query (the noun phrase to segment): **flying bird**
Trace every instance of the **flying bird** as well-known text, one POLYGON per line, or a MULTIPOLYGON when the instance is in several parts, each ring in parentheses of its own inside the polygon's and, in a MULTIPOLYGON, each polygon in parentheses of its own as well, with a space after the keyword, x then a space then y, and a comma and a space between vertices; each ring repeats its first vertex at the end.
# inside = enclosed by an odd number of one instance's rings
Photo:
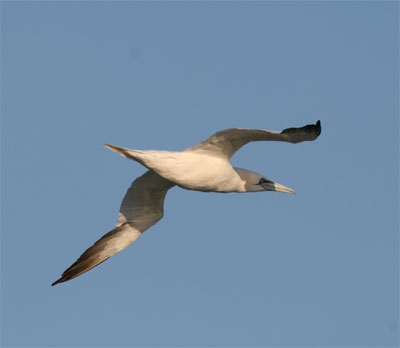
POLYGON ((138 162, 149 169, 146 173, 134 180, 123 199, 115 229, 107 233, 84 252, 62 275, 52 286, 72 279, 88 271, 127 247, 139 237, 142 233, 160 220, 163 216, 164 201, 167 191, 176 185, 185 189, 209 192, 240 192, 277 191, 287 193, 296 193, 293 189, 274 182, 262 175, 245 169, 234 167, 230 164, 230 159, 241 147, 250 142, 257 141, 280 141, 294 143, 314 140, 321 134, 321 124, 319 120, 315 125, 309 125, 299 128, 289 128, 280 132, 276 131, 256 129, 243 129, 235 128, 219 131, 201 143, 180 152, 170 151, 136 150, 105 144, 107 148, 127 158, 138 162))

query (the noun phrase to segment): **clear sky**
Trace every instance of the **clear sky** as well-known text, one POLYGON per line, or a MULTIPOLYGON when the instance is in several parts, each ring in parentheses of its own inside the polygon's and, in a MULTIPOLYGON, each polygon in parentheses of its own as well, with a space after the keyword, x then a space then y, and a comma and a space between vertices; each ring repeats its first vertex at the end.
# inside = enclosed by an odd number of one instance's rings
POLYGON ((1 1, 1 47, 2 241, 1 245, 2 347, 393 347, 399 345, 399 18, 398 1, 197 2, 122 2, 1 1), (114 226, 122 197, 132 181, 146 169, 102 147, 104 142, 137 149, 181 150, 198 143, 219 130, 232 127, 273 129, 277 130, 313 123, 320 119, 323 129, 319 140, 295 145, 283 143, 252 143, 243 148, 231 159, 234 165, 255 171, 296 190, 296 195, 268 192, 245 194, 202 193, 173 188, 166 197, 165 218, 142 235, 133 245, 83 276, 55 287, 49 286, 91 244, 114 226))

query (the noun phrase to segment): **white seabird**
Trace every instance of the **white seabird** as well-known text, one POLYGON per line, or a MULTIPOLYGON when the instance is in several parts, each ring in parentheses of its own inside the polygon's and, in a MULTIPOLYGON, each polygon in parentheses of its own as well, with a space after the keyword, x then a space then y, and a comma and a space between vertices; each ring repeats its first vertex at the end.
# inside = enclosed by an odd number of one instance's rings
POLYGON ((139 237, 142 233, 160 220, 163 216, 163 207, 166 194, 169 189, 176 185, 185 189, 209 192, 243 192, 276 191, 288 193, 296 193, 292 189, 271 181, 263 176, 251 171, 234 167, 230 163, 230 159, 236 151, 249 142, 258 141, 281 141, 293 143, 315 140, 321 134, 321 125, 319 120, 315 125, 309 125, 299 128, 289 128, 280 132, 276 131, 253 129, 229 129, 218 132, 198 145, 192 147, 180 152, 129 149, 105 144, 107 148, 127 158, 137 161, 149 169, 145 174, 136 179, 128 190, 121 204, 116 228, 106 234, 85 251, 74 264, 71 265, 53 285, 72 279, 93 268, 127 247, 139 237))

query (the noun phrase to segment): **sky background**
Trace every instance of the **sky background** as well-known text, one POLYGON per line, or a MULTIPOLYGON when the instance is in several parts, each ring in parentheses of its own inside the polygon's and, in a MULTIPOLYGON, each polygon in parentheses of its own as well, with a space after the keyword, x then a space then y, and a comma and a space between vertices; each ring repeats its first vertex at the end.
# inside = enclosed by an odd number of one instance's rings
POLYGON ((279 2, 122 2, 1 1, 1 194, 2 198, 1 259, 1 338, 3 347, 392 347, 399 345, 399 3, 395 1, 279 2), (183 150, 204 140, 216 131, 232 127, 273 129, 277 130, 314 123, 321 119, 322 135, 315 141, 295 145, 283 143, 252 143, 243 148, 231 159, 234 165, 258 172, 297 191, 296 195, 269 192, 245 194, 202 193, 175 188, 167 193, 164 218, 124 251, 77 279, 53 287, 49 286, 90 245, 114 226, 121 200, 132 181, 146 170, 140 164, 123 158, 103 147, 104 142, 137 149, 183 150))

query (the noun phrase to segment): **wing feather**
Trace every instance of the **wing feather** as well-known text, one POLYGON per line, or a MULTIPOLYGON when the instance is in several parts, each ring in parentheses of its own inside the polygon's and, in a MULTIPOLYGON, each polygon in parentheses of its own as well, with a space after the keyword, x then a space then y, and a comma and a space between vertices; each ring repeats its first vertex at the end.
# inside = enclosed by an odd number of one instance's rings
POLYGON ((247 129, 233 128, 217 132, 209 138, 205 140, 201 143, 186 150, 187 151, 198 151, 211 153, 228 158, 228 159, 232 157, 234 153, 247 143, 257 141, 279 141, 295 143, 314 140, 321 134, 321 124, 319 120, 315 125, 309 125, 299 128, 289 128, 282 131, 278 131, 255 129, 247 129))
POLYGON ((164 201, 167 191, 174 186, 174 183, 164 179, 154 172, 150 170, 143 175, 135 180, 127 192, 122 202, 116 228, 106 234, 85 251, 74 264, 72 264, 52 286, 57 284, 74 278, 84 273, 98 265, 117 253, 124 249, 137 239, 143 232, 161 219, 163 215, 163 209, 164 201))

